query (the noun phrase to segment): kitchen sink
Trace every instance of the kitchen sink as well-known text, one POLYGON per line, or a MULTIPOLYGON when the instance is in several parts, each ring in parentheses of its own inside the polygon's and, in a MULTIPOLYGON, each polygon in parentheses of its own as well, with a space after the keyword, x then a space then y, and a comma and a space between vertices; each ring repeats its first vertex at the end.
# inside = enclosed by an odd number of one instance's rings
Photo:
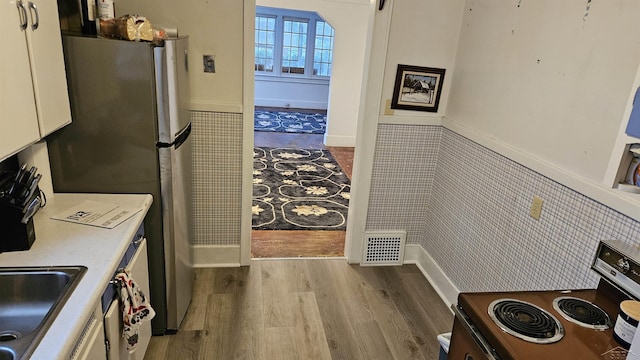
POLYGON ((0 360, 11 360, 15 359, 14 354, 13 352, 7 349, 1 349, 0 347, 0 360))
POLYGON ((84 266, 66 266, 62 267, 32 267, 0 268, 0 322, 0 360, 15 360, 28 358, 40 341, 86 270, 84 266))

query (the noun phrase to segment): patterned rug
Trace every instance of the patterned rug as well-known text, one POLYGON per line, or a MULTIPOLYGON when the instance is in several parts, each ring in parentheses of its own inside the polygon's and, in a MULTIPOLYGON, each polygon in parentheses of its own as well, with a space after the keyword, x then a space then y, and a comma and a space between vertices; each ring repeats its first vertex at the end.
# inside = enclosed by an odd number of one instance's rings
POLYGON ((350 192, 350 181, 340 168, 328 150, 314 150, 275 148, 256 148, 254 150, 252 226, 256 230, 345 230, 350 192))
POLYGON ((254 131, 275 132, 300 133, 317 134, 324 134, 326 127, 326 115, 318 113, 313 114, 297 112, 271 111, 255 110, 254 125, 254 131))

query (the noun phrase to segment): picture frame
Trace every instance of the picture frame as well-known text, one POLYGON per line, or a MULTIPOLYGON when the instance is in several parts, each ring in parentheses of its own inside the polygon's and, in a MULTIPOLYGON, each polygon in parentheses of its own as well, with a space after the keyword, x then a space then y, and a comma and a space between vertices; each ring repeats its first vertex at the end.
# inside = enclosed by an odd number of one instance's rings
POLYGON ((398 64, 393 95, 391 105, 392 109, 414 110, 418 111, 437 112, 441 95, 443 82, 445 74, 445 69, 398 64))

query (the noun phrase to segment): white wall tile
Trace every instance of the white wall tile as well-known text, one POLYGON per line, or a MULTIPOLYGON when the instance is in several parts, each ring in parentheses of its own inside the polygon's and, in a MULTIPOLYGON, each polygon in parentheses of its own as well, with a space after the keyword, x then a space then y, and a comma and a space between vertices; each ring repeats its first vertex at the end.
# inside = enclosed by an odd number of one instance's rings
POLYGON ((192 111, 191 116, 193 127, 193 184, 194 200, 193 204, 194 222, 194 234, 193 245, 239 245, 240 239, 240 230, 242 182, 242 114, 192 111))
POLYGON ((449 130, 436 126, 385 125, 379 125, 366 230, 407 230, 407 242, 423 246, 461 291, 537 290, 595 287, 598 278, 590 268, 599 241, 603 239, 617 239, 632 243, 640 241, 640 223, 589 198, 477 144, 449 130), (542 216, 537 221, 528 215, 534 194, 544 199, 542 216))

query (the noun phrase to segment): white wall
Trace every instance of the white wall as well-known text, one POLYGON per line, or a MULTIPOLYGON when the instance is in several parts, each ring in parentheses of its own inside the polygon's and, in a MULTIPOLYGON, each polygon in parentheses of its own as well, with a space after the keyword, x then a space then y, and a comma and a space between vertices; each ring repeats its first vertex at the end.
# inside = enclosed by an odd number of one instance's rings
POLYGON ((328 118, 327 132, 325 136, 325 145, 332 146, 355 146, 356 128, 359 111, 364 68, 369 16, 369 0, 257 0, 256 5, 297 10, 314 11, 330 23, 335 30, 334 59, 329 95, 328 118))
POLYGON ((118 0, 116 4, 116 16, 135 14, 146 16, 152 24, 161 24, 177 27, 180 35, 188 35, 190 39, 190 50, 189 59, 192 103, 196 109, 242 112, 243 92, 243 15, 243 1, 233 0, 199 1, 190 0, 182 1, 163 1, 159 3, 154 0, 118 0), (216 73, 204 73, 202 57, 205 54, 215 55, 216 73))
POLYGON ((636 39, 640 29, 640 3, 634 0, 593 1, 588 16, 584 18, 586 1, 580 0, 556 1, 552 0, 522 1, 518 8, 517 2, 505 0, 486 2, 468 0, 466 3, 453 80, 446 117, 455 122, 519 149, 553 165, 590 180, 601 182, 605 173, 640 60, 640 42, 636 39))
POLYGON ((256 75, 255 80, 255 106, 284 107, 308 109, 321 109, 326 110, 328 106, 329 92, 329 82, 324 80, 314 81, 307 80, 303 82, 299 80, 256 75))
POLYGON ((399 110, 394 110, 394 115, 401 117, 426 117, 443 116, 447 105, 453 72, 463 10, 464 0, 428 0, 404 0, 394 2, 389 39, 383 87, 382 92, 383 99, 382 104, 392 98, 395 82, 396 72, 398 64, 440 68, 446 69, 438 113, 434 113, 399 110))

